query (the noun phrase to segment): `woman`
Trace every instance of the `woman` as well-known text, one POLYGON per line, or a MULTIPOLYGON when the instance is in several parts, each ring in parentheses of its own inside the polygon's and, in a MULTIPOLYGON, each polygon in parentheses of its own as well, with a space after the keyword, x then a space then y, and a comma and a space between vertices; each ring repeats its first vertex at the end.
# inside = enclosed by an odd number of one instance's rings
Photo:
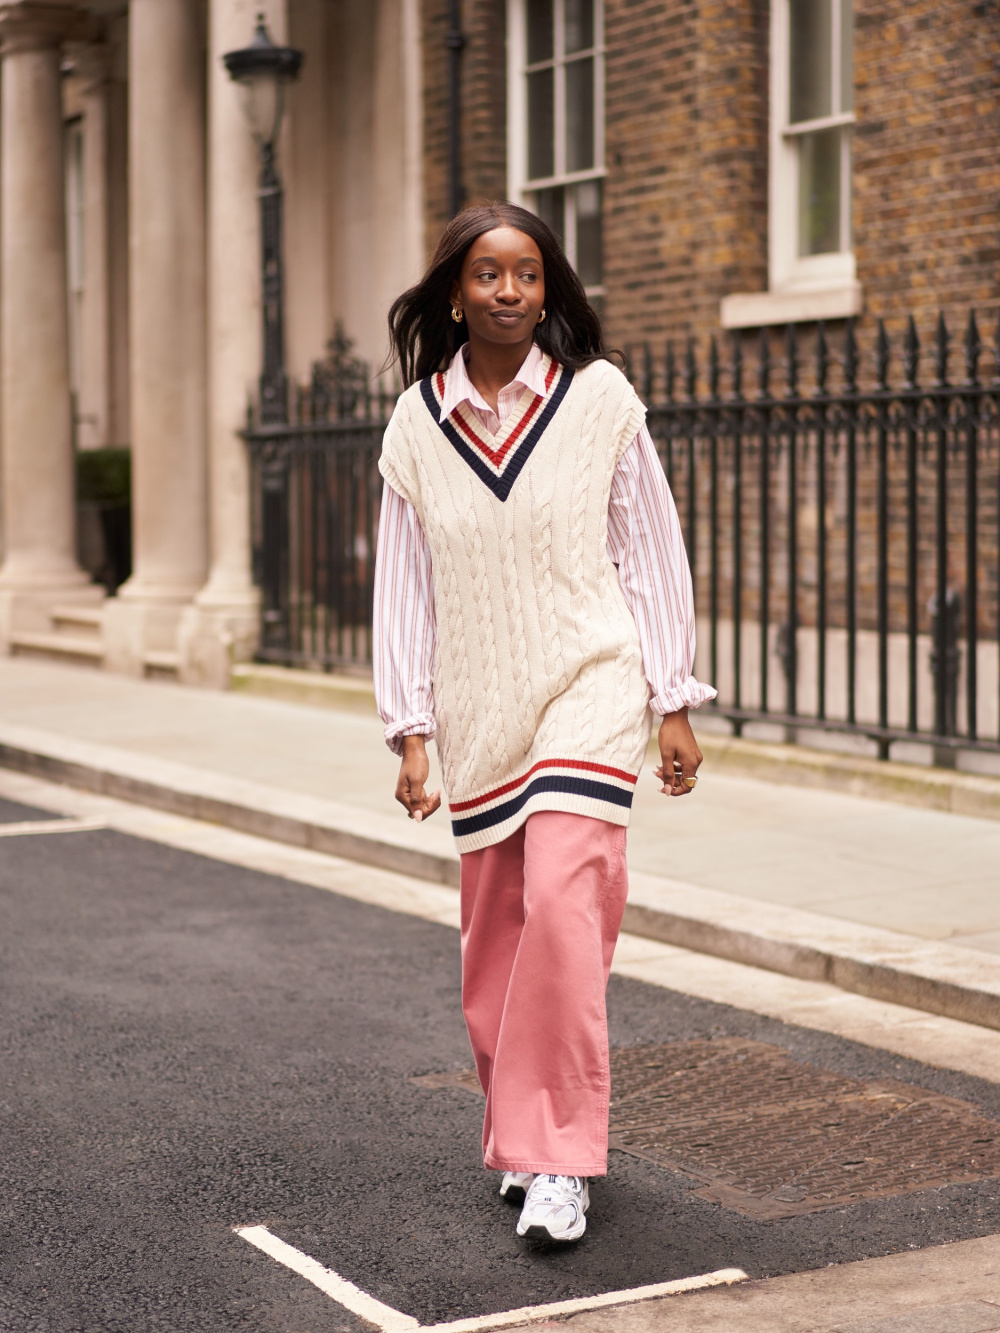
POLYGON ((691 582, 672 499, 644 422, 645 410, 625 377, 607 360, 600 324, 552 231, 535 215, 508 203, 467 208, 449 223, 424 279, 395 302, 389 316, 391 343, 406 385, 387 430, 379 469, 386 481, 379 534, 375 600, 375 682, 387 742, 402 758, 395 796, 417 822, 435 814, 442 796, 424 790, 429 771, 425 742, 435 731, 461 863, 463 1008, 486 1103, 483 1144, 485 1167, 502 1171, 501 1196, 522 1203, 517 1234, 571 1242, 584 1234, 591 1176, 606 1174, 609 1080, 605 990, 626 899, 625 837, 633 791, 649 740, 651 707, 664 717, 659 733, 661 791, 676 797, 693 791, 701 758, 686 712, 715 694, 691 675, 695 639, 691 582))

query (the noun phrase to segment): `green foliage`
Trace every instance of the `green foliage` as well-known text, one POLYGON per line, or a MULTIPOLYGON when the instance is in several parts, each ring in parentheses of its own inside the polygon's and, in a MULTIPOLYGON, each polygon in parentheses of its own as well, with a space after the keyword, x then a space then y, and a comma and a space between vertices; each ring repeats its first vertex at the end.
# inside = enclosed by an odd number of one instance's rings
POLYGON ((131 463, 130 450, 124 446, 89 450, 79 450, 76 455, 76 484, 78 500, 95 502, 107 506, 126 506, 130 503, 131 489, 131 463))

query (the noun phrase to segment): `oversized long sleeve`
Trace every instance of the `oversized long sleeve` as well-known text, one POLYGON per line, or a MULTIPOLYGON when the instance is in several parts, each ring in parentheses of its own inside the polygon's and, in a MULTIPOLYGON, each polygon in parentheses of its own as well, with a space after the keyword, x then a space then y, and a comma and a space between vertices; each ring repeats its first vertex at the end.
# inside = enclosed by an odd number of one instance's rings
POLYGON ((435 730, 432 681, 436 634, 431 553, 413 506, 386 483, 383 492, 377 547, 374 595, 373 646, 374 683, 378 710, 385 725, 385 740, 394 753, 401 753, 404 735, 432 735, 435 730))
POLYGON ((652 691, 651 709, 661 716, 686 706, 694 708, 716 696, 716 690, 694 678, 695 618, 692 579, 677 512, 661 463, 645 425, 620 459, 612 481, 608 522, 608 555, 618 567, 622 590, 637 625, 645 671, 652 691))

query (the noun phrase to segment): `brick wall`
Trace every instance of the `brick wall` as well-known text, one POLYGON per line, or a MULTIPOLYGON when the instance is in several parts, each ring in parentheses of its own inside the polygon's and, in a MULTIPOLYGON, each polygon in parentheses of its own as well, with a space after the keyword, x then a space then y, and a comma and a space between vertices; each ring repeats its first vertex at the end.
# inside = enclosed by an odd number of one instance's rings
MULTIPOLYGON (((605 189, 606 319, 615 345, 694 336, 702 347, 718 328, 719 301, 728 293, 766 289, 769 0, 605 0, 607 177, 605 189)), ((869 343, 879 316, 897 333, 911 309, 925 331, 942 305, 953 329, 961 328, 971 306, 991 326, 1000 301, 1000 0, 855 0, 856 134, 854 184, 855 247, 866 306, 858 337, 869 343)), ((504 0, 462 0, 462 27, 469 41, 462 55, 463 182, 467 200, 501 197, 506 193, 504 0)), ((426 243, 432 249, 448 216, 447 0, 424 0, 426 243)))
POLYGON ((856 112, 854 189, 855 245, 867 313, 897 321, 909 310, 925 317, 944 305, 952 323, 960 325, 969 307, 1000 307, 1000 6, 993 0, 860 0, 855 46, 856 112))
POLYGON ((767 5, 759 0, 605 0, 607 177, 605 201, 606 314, 611 339, 619 343, 674 334, 705 335, 718 327, 718 304, 727 291, 761 289, 766 283, 767 5))
MULTIPOLYGON (((462 181, 465 203, 503 198, 506 194, 506 93, 505 0, 461 0, 461 26, 467 42, 461 56, 462 99, 461 128, 462 181)), ((450 56, 445 44, 448 28, 448 0, 424 0, 422 15, 423 42, 426 247, 430 255, 449 217, 450 195, 448 85, 450 56)))

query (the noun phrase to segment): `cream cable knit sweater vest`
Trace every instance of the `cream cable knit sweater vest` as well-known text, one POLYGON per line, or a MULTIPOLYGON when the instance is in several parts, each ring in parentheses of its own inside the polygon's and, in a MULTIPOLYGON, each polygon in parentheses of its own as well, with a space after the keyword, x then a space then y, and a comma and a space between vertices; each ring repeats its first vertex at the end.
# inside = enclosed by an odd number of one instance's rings
POLYGON ((382 475, 416 510, 432 553, 437 631, 434 697, 438 744, 458 850, 465 853, 509 837, 535 810, 563 810, 625 825, 650 732, 649 695, 636 628, 606 550, 608 504, 614 468, 644 421, 645 410, 623 374, 602 360, 573 373, 549 363, 547 400, 528 392, 494 438, 465 404, 439 424, 444 376, 434 375, 402 394, 386 432, 380 464, 382 475))

